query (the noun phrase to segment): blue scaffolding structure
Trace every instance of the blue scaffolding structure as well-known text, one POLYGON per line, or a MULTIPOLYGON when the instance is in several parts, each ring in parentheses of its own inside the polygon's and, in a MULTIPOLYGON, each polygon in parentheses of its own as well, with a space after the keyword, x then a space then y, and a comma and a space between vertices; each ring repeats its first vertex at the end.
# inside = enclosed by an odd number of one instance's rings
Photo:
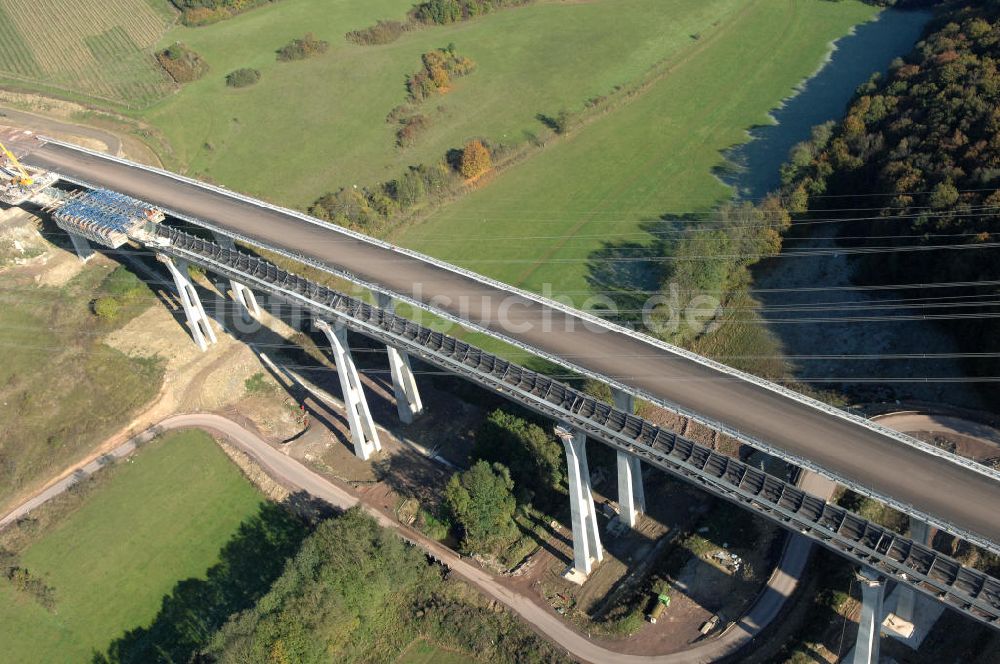
POLYGON ((163 213, 142 201, 110 190, 96 189, 68 200, 54 213, 54 219, 60 228, 111 248, 116 248, 128 241, 130 235, 135 233, 149 223, 157 223, 163 219, 163 213))

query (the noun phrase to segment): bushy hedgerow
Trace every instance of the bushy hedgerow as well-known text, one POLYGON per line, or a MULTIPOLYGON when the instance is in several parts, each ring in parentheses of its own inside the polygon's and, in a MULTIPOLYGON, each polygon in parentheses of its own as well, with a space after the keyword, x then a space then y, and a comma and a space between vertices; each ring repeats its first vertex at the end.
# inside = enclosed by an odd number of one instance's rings
POLYGON ((170 0, 182 13, 181 20, 186 26, 201 26, 217 22, 251 9, 269 4, 276 0, 170 0))
POLYGON ((301 60, 325 53, 329 48, 329 42, 317 39, 314 34, 310 32, 305 34, 303 38, 299 39, 294 39, 277 51, 277 60, 284 62, 301 60))
POLYGON ((411 100, 417 102, 424 100, 437 92, 443 91, 451 85, 452 79, 461 77, 466 75, 475 69, 475 63, 470 59, 456 53, 454 43, 443 49, 436 49, 422 55, 422 68, 407 78, 406 84, 411 100))
POLYGON ((455 191, 461 182, 454 169, 444 162, 412 167, 399 178, 370 188, 345 187, 320 197, 309 210, 314 216, 343 226, 376 233, 384 230, 390 217, 421 203, 438 199, 455 191))
POLYGON ((414 6, 411 14, 415 20, 426 23, 441 24, 447 24, 469 19, 504 8, 522 6, 530 3, 534 0, 428 0, 414 6))
POLYGON ((423 25, 446 24, 466 20, 504 8, 522 6, 530 3, 535 0, 429 0, 412 6, 405 22, 386 20, 380 20, 375 25, 362 29, 348 32, 345 36, 349 41, 364 45, 386 44, 396 40, 406 31, 418 28, 423 25))
POLYGON ((191 82, 200 78, 208 71, 208 64, 195 52, 181 42, 177 42, 156 54, 157 61, 177 83, 191 82))
POLYGON ((241 68, 229 73, 226 77, 226 82, 227 86, 235 88, 241 88, 250 86, 256 84, 262 76, 258 70, 251 68, 241 68))
POLYGON ((380 20, 374 25, 363 29, 351 31, 345 34, 347 40, 362 45, 375 45, 386 44, 394 41, 413 27, 411 23, 389 20, 380 20))

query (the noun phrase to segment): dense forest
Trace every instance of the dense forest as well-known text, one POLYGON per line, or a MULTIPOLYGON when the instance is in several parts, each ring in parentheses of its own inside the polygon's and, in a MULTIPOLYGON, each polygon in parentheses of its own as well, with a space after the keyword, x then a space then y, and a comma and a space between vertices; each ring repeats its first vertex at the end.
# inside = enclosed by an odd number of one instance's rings
POLYGON ((447 570, 429 561, 426 556, 356 508, 320 523, 269 590, 253 607, 235 616, 215 634, 205 652, 195 660, 205 662, 392 662, 414 638, 424 637, 447 648, 475 654, 477 661, 533 663, 569 661, 509 613, 492 607, 467 585, 444 579, 447 570))
MULTIPOLYGON (((795 148, 783 172, 785 201, 793 213, 819 216, 841 215, 844 236, 869 238, 853 243, 864 245, 858 277, 865 283, 904 284, 993 281, 997 279, 1000 213, 1000 2, 995 1, 951 7, 931 23, 926 36, 907 57, 896 60, 885 78, 875 77, 860 88, 841 123, 816 130, 812 140, 795 148), (900 245, 913 245, 919 249, 899 251, 900 245), (947 244, 951 250, 925 250, 947 244), (892 246, 891 252, 874 248, 892 246)), ((971 315, 962 332, 970 348, 997 332, 992 306, 964 310, 971 315)), ((975 370, 993 375, 1000 367, 977 361, 975 370)), ((981 287, 971 292, 992 298, 996 289, 981 287)))

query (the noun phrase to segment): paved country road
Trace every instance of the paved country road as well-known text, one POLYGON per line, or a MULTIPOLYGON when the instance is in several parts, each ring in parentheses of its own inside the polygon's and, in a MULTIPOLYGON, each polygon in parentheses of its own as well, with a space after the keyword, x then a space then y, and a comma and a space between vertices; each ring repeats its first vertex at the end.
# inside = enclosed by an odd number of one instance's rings
MULTIPOLYGON (((786 597, 790 595, 806 563, 811 545, 807 539, 796 536, 791 538, 781 564, 748 614, 719 638, 707 640, 687 651, 666 655, 629 655, 618 653, 593 643, 565 623, 557 614, 503 585, 490 573, 466 561, 453 551, 401 524, 373 507, 361 504, 383 527, 394 529, 405 538, 435 557, 485 594, 505 604, 542 635, 561 646, 576 658, 595 664, 698 664, 716 661, 735 652, 776 617, 786 597)), ((260 437, 236 422, 217 414, 197 413, 171 416, 115 448, 109 455, 119 459, 126 457, 140 446, 166 431, 188 428, 199 428, 222 437, 254 459, 272 478, 291 490, 301 490, 344 510, 359 504, 358 498, 270 445, 260 437)), ((43 503, 68 489, 79 478, 95 472, 108 462, 97 459, 64 479, 47 488, 0 519, 0 528, 12 523, 43 503)))
POLYGON ((646 339, 584 323, 580 316, 438 264, 417 254, 404 253, 367 238, 348 234, 335 226, 307 219, 158 171, 148 170, 69 146, 52 142, 27 144, 24 163, 57 172, 68 179, 129 194, 184 218, 239 236, 257 246, 276 248, 307 259, 335 273, 350 274, 383 290, 417 299, 429 308, 508 337, 575 370, 615 380, 656 402, 685 412, 716 427, 725 427, 761 447, 771 446, 800 461, 850 483, 863 492, 912 506, 910 510, 931 523, 948 524, 953 532, 968 532, 1000 551, 1000 484, 988 471, 965 467, 945 455, 927 453, 917 442, 897 439, 861 422, 836 415, 768 387, 725 372, 646 339))

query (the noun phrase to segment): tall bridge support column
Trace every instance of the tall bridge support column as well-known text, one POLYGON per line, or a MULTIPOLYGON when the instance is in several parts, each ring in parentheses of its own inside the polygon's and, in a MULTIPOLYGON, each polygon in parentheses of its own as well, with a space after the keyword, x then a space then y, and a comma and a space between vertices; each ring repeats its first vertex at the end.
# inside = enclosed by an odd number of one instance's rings
POLYGON ((87 262, 95 253, 87 239, 82 236, 70 232, 68 234, 77 255, 82 262, 87 262))
MULTIPOLYGON (((241 305, 240 310, 241 317, 245 323, 250 323, 255 319, 260 320, 261 312, 254 293, 250 288, 239 282, 234 280, 229 281, 233 298, 237 303, 241 305)), ((235 249, 235 243, 232 237, 221 233, 213 232, 213 236, 217 244, 227 249, 235 249)))
MULTIPOLYGON (((390 345, 386 345, 395 398, 399 416, 402 422, 409 424, 422 412, 423 408, 422 402, 410 362, 409 356, 390 345)), ((376 303, 381 309, 392 312, 394 308, 392 297, 381 293, 376 293, 376 303)))
POLYGON ((599 535, 586 451, 586 437, 583 432, 572 429, 568 424, 560 423, 556 428, 556 434, 561 440, 564 446, 567 459, 574 557, 574 565, 567 575, 569 579, 581 584, 592 570, 594 564, 603 560, 603 550, 599 535))
MULTIPOLYGON (((916 599, 916 590, 900 585, 896 591, 897 595, 895 614, 902 619, 908 622, 912 622, 914 618, 914 610, 916 599)), ((930 544, 931 527, 927 522, 910 517, 910 537, 914 542, 926 545, 930 544)))
MULTIPOLYGON (((631 527, 635 527, 640 513, 644 513, 646 509, 640 459, 619 449, 616 453, 617 460, 618 499, 620 512, 619 518, 631 527)), ((634 397, 620 390, 612 389, 614 407, 631 414, 634 412, 634 397)))
POLYGON ((203 307, 201 300, 190 279, 187 263, 162 254, 157 254, 157 259, 166 265, 172 276, 193 337, 196 343, 202 351, 206 351, 209 344, 217 343, 217 338, 203 307))
POLYGON ((862 606, 859 621, 859 629, 854 651, 853 664, 877 664, 879 659, 879 652, 885 583, 885 578, 872 568, 864 567, 856 574, 862 589, 862 606))
POLYGON ((342 389, 344 402, 350 426, 356 456, 366 461, 373 453, 381 450, 380 441, 363 390, 362 384, 348 345, 346 328, 317 319, 316 326, 326 334, 332 348, 337 371, 342 389))

